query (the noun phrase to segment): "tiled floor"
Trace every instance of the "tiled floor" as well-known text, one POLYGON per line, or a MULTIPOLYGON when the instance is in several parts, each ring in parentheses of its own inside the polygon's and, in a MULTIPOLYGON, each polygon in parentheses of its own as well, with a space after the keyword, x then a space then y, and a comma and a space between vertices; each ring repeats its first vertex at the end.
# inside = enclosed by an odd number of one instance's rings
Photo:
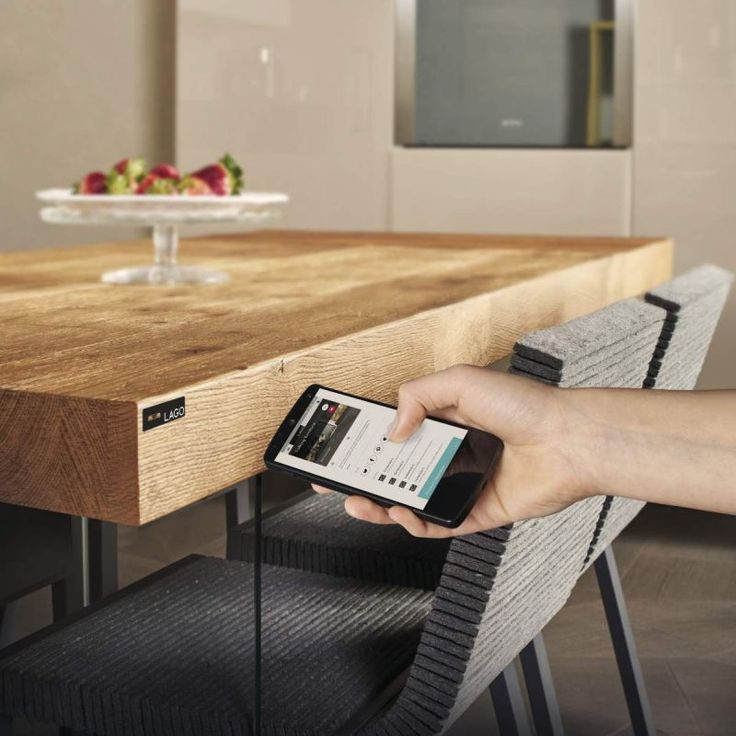
MULTIPOLYGON (((736 734, 736 540, 736 518, 654 507, 648 507, 614 545, 658 729, 667 734, 736 734)), ((554 668, 561 707, 570 733, 626 733, 626 715, 616 676, 604 620, 593 577, 589 572, 580 582, 568 604, 548 627, 546 638, 554 668)))
MULTIPOLYGON (((728 736, 736 733, 736 518, 649 506, 614 544, 659 734, 674 736, 728 736)), ((617 736, 631 733, 594 576, 591 570, 583 576, 566 606, 544 631, 566 733, 570 736, 617 736)), ((224 551, 224 505, 221 499, 194 508, 141 529, 120 529, 121 583, 128 583, 191 551, 221 555, 224 551)), ((489 698, 486 693, 451 730, 451 736, 488 736, 497 733, 489 698)), ((48 595, 40 594, 29 598, 12 613, 17 634, 43 624, 48 610, 48 595)), ((24 727, 19 734, 44 733, 24 727)))

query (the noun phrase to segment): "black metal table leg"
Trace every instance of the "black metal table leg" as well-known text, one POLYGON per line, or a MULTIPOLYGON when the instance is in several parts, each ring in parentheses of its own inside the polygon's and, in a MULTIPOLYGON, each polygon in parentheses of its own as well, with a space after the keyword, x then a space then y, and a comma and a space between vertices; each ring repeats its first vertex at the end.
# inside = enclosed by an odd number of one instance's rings
POLYGON ((248 481, 254 506, 254 624, 255 630, 254 663, 255 673, 254 678, 255 690, 254 716, 253 720, 254 736, 261 736, 262 690, 262 535, 262 514, 263 474, 259 474, 248 481))
MULTIPOLYGON (((241 547, 241 539, 239 534, 233 534, 232 529, 254 517, 255 509, 255 494, 254 489, 255 477, 242 482, 226 494, 226 525, 227 529, 226 558, 233 560, 242 558, 241 547)), ((261 478, 262 474, 256 477, 261 478)))
POLYGON ((89 590, 89 602, 95 602, 118 590, 118 573, 117 524, 89 519, 87 522, 89 543, 88 550, 89 590))
POLYGON ((58 621, 81 610, 89 599, 88 593, 87 572, 87 551, 88 545, 85 536, 87 532, 86 520, 76 517, 69 517, 71 540, 71 555, 66 564, 66 569, 63 579, 55 581, 51 587, 53 621, 58 621))
POLYGON ((54 623, 60 621, 71 613, 69 597, 68 591, 69 587, 66 580, 61 580, 52 584, 51 588, 52 596, 52 615, 54 623))
POLYGON ((655 736, 656 731, 631 628, 618 570, 612 548, 610 544, 594 563, 595 570, 627 704, 635 736, 655 736))
POLYGON ((543 637, 540 633, 524 648, 520 654, 532 715, 538 736, 562 736, 564 731, 557 701, 543 637))
POLYGON ((514 662, 512 662, 494 679, 489 688, 494 708, 499 731, 502 736, 532 736, 532 731, 527 715, 526 707, 517 674, 514 662))

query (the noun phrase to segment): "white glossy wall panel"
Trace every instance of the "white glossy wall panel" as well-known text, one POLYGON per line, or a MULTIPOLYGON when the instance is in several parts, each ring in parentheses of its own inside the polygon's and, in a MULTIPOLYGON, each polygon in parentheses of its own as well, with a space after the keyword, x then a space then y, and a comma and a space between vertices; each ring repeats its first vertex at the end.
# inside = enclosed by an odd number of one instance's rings
POLYGON ((630 153, 626 151, 606 151, 523 149, 397 149, 393 152, 392 211, 391 224, 396 230, 419 231, 627 235, 630 218, 630 153))
MULTIPOLYGON (((736 1, 727 0, 639 0, 635 77, 634 181, 633 231, 637 234, 663 233, 675 237, 676 268, 680 271, 708 260, 736 271, 736 1)), ((701 387, 733 387, 733 363, 736 358, 736 295, 732 294, 717 333, 701 379, 701 387)))
POLYGON ((105 170, 123 157, 142 156, 155 163, 172 157, 174 8, 172 0, 55 0, 51 2, 29 2, 25 0, 1 0, 0 5, 0 160, 4 169, 0 179, 0 251, 140 237, 141 231, 135 228, 51 225, 41 221, 35 191, 45 188, 69 186, 91 170, 105 170))
POLYGON ((265 2, 226 0, 180 0, 178 21, 177 148, 179 162, 186 167, 204 163, 227 149, 243 162, 250 187, 287 191, 293 198, 281 226, 334 229, 384 229, 387 224, 388 153, 392 135, 393 105, 393 7, 390 0, 280 0, 265 2))

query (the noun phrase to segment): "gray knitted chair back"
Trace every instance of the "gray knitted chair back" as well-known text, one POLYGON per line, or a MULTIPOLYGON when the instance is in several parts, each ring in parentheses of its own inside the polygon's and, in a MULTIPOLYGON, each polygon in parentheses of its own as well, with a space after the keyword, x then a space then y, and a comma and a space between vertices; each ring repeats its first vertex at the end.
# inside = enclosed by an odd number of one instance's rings
POLYGON ((664 308, 667 312, 667 324, 671 326, 669 337, 658 360, 654 360, 650 373, 653 387, 674 390, 689 390, 695 387, 719 319, 728 296, 733 279, 732 273, 716 266, 706 264, 693 269, 644 295, 647 302, 664 308))
MULTIPOLYGON (((366 729, 365 734, 439 734, 451 725, 564 605, 574 587, 600 515, 603 498, 595 496, 550 517, 519 522, 509 527, 453 540, 451 544, 435 596, 406 685, 384 717, 366 729)), ((586 317, 529 335, 517 345, 511 371, 563 386, 641 386, 666 317, 664 309, 630 298, 586 317)))
MULTIPOLYGON (((668 329, 666 311, 660 307, 631 298, 562 325, 530 334, 515 346, 511 362, 511 372, 528 375, 562 387, 606 387, 641 388, 646 380, 653 359, 660 347, 664 331, 668 329)), ((582 563, 584 567, 593 562, 596 553, 605 548, 599 544, 613 504, 613 497, 601 497, 599 516, 582 563)), ((618 498, 617 510, 625 521, 616 534, 639 512, 643 504, 618 498)), ((613 529, 609 522, 607 529, 613 529)))
MULTIPOLYGON (((733 274, 716 266, 706 264, 695 268, 645 294, 646 303, 658 306, 667 312, 659 342, 650 364, 643 387, 670 390, 691 390, 695 387, 716 327, 728 296, 733 279, 733 274)), ((643 507, 643 503, 629 499, 608 497, 602 513, 602 518, 586 562, 588 564, 614 540, 643 507)))
POLYGON ((603 309, 563 324, 531 333, 515 344, 509 371, 562 387, 619 387, 638 388, 642 386, 663 327, 666 314, 662 309, 632 297, 615 303, 603 309))

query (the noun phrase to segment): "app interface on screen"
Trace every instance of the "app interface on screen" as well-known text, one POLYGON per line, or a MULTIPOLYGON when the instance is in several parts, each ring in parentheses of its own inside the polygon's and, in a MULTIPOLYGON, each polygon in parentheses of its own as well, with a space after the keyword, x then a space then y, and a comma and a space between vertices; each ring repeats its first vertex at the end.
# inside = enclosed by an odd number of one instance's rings
POLYGON ((320 388, 309 406, 277 456, 276 462, 313 473, 418 509, 424 509, 467 434, 467 430, 429 419, 405 442, 397 443, 388 441, 387 431, 396 414, 396 410, 320 388))

